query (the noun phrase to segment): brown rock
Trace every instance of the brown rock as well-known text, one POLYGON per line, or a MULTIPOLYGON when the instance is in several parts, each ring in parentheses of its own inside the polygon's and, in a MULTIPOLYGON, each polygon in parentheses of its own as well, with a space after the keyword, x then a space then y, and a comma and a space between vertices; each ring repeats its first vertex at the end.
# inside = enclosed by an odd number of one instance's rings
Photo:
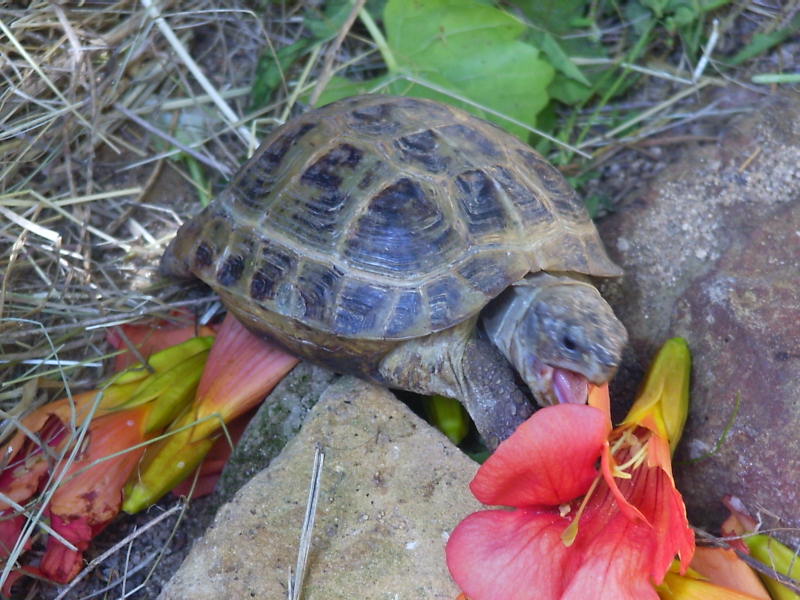
POLYGON ((444 547, 450 531, 462 518, 481 507, 466 487, 478 466, 383 389, 352 378, 343 378, 326 391, 297 435, 271 464, 238 492, 218 513, 216 520, 163 591, 162 599, 245 598, 286 598, 287 573, 295 563, 315 446, 320 445, 326 453, 319 506, 303 593, 304 600, 369 598, 408 599, 430 598, 452 600, 458 593, 445 566, 444 547))
POLYGON ((737 118, 725 128, 717 143, 691 149, 680 161, 660 174, 642 197, 636 198, 600 226, 613 257, 626 269, 625 281, 608 286, 607 295, 631 333, 631 351, 616 387, 630 392, 657 348, 670 336, 686 336, 694 355, 692 409, 675 472, 695 523, 715 527, 724 516, 720 499, 727 494, 739 495, 753 511, 779 517, 783 526, 800 527, 800 438, 800 403, 796 400, 800 381, 800 99, 780 98, 764 102, 747 116, 737 118), (713 455, 688 463, 713 451, 713 455))
POLYGON ((696 358, 694 405, 679 460, 706 458, 699 462, 679 465, 678 478, 692 512, 699 515, 720 491, 740 496, 751 510, 765 511, 765 517, 780 516, 784 526, 800 527, 800 403, 797 396, 800 383, 800 201, 760 223, 750 234, 740 233, 709 274, 697 279, 678 302, 672 331, 690 339, 696 358), (728 422, 734 423, 726 435, 728 422), (713 451, 721 439, 720 450, 713 451))

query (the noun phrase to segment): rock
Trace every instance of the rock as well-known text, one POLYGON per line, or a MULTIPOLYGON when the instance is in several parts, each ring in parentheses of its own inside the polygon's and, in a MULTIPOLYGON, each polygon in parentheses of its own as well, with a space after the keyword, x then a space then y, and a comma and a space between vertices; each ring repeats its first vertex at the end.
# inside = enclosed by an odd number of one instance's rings
POLYGON ((340 376, 324 368, 301 362, 275 388, 265 400, 251 420, 226 465, 215 492, 216 506, 228 501, 239 488, 257 473, 269 465, 270 461, 280 453, 286 444, 300 429, 306 416, 326 388, 340 376))
POLYGON ((679 466, 678 479, 693 513, 700 513, 719 491, 735 494, 752 510, 783 518, 781 525, 800 528, 800 403, 797 399, 800 382, 800 201, 758 224, 751 233, 737 235, 710 273, 696 280, 678 303, 673 323, 674 332, 690 339, 696 358, 693 412, 678 460, 704 460, 679 466), (713 451, 720 439, 722 444, 718 452, 713 451), (724 434, 730 420, 733 428, 724 434))
POLYGON ((431 598, 453 600, 459 592, 450 579, 444 560, 444 545, 451 529, 466 515, 481 508, 467 487, 478 466, 385 390, 347 376, 330 387, 310 413, 299 434, 291 440, 269 467, 244 486, 219 512, 213 524, 160 595, 162 599, 247 598, 286 598, 287 573, 295 565, 298 542, 306 504, 315 445, 326 451, 319 505, 303 591, 304 600, 368 598, 406 599, 431 598))
MULTIPOLYGON (((800 473, 800 403, 796 402, 800 378, 800 98, 775 98, 728 125, 716 144, 690 149, 682 159, 659 175, 642 197, 633 198, 600 227, 612 255, 627 272, 623 283, 607 285, 604 292, 631 333, 631 351, 627 356, 614 391, 630 395, 657 348, 670 336, 685 336, 694 354, 692 409, 676 464, 677 481, 687 501, 690 517, 697 525, 716 528, 725 515, 720 500, 725 494, 737 494, 752 511, 779 517, 781 526, 800 528, 800 495, 797 484, 800 473)), ((800 536, 783 536, 792 543, 800 536)))

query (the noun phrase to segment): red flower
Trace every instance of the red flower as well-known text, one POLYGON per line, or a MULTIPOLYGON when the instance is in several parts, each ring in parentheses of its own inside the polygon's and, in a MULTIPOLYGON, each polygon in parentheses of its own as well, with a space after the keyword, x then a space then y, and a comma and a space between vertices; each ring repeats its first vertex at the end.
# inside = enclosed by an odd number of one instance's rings
POLYGON ((478 471, 470 486, 474 495, 485 504, 511 506, 517 510, 485 510, 469 516, 453 531, 447 546, 447 562, 454 579, 471 600, 526 600, 605 598, 639 600, 658 598, 653 586, 662 581, 677 553, 685 570, 694 552, 694 537, 686 519, 683 501, 672 480, 669 442, 650 429, 631 422, 611 431, 606 388, 597 388, 592 395, 591 406, 566 404, 542 408, 505 441, 478 471))

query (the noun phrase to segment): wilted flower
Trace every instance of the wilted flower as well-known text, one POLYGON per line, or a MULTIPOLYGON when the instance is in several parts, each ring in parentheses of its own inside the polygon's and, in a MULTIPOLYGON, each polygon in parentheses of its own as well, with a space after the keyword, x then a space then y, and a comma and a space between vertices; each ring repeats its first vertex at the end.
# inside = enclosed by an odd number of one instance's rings
MULTIPOLYGON (((27 566, 22 570, 58 582, 67 582, 79 572, 82 566, 82 554, 92 538, 118 514, 122 501, 122 488, 144 452, 144 443, 187 405, 193 397, 211 344, 211 338, 194 338, 182 344, 165 349, 150 357, 147 369, 139 363, 118 374, 104 388, 60 399, 43 406, 21 420, 21 427, 1 451, 7 462, 0 475, 0 490, 11 502, 0 502, 4 525, 0 529, 0 557, 7 559, 23 532, 27 517, 15 507, 40 500, 38 496, 46 487, 54 489, 42 514, 49 519, 51 529, 76 548, 67 547, 53 534, 47 540, 45 551, 38 567, 27 566)), ((23 549, 30 548, 30 530, 23 542, 23 549)), ((4 591, 8 591, 15 577, 5 582, 4 591)))
POLYGON ((191 474, 204 459, 214 444, 223 425, 251 409, 297 364, 298 359, 279 348, 253 335, 229 313, 220 328, 198 388, 196 398, 189 409, 172 422, 166 433, 166 437, 148 447, 138 472, 138 476, 126 489, 123 511, 135 513, 151 505, 191 474))

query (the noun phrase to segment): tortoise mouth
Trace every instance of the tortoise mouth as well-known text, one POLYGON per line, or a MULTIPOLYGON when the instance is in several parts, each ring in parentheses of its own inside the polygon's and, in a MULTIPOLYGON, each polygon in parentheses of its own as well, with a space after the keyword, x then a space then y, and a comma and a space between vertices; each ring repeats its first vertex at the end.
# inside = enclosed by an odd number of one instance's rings
POLYGON ((525 378, 534 395, 542 406, 568 403, 573 404, 584 404, 588 402, 589 379, 584 375, 563 367, 546 364, 538 360, 533 360, 525 378))
POLYGON ((588 401, 589 381, 585 376, 570 370, 554 366, 551 380, 552 389, 557 403, 569 403, 584 404, 588 401))

